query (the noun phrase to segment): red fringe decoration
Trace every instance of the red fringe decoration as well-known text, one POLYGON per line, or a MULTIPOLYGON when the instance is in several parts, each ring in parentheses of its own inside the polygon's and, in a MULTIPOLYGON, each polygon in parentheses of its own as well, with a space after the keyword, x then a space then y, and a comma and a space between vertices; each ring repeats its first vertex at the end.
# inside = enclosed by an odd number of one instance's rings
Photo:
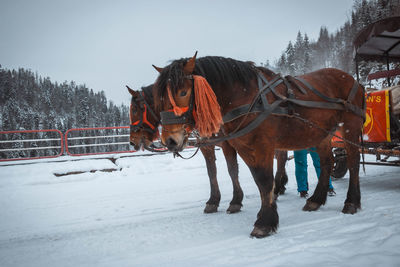
POLYGON ((210 137, 214 134, 218 133, 223 122, 220 107, 214 92, 209 84, 205 78, 197 75, 193 75, 194 81, 195 99, 195 103, 196 111, 194 114, 195 121, 196 123, 196 127, 202 137, 210 137))

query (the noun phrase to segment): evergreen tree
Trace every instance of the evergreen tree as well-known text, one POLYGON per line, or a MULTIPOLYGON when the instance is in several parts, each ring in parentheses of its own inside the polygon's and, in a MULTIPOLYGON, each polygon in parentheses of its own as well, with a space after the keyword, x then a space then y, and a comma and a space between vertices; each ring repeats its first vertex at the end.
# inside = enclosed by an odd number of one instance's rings
POLYGON ((295 75, 296 70, 295 61, 295 50, 293 46, 291 41, 289 41, 289 43, 286 49, 286 68, 287 74, 291 75, 295 75))
POLYGON ((311 49, 308 37, 306 33, 304 37, 303 47, 304 53, 304 57, 303 64, 301 70, 302 74, 306 73, 311 71, 312 67, 311 56, 311 49))
MULTIPOLYGON (((21 68, 17 70, 8 70, 0 67, 0 127, 1 131, 27 129, 25 130, 58 129, 64 133, 69 129, 74 128, 91 127, 114 126, 124 126, 129 124, 129 109, 126 105, 117 106, 107 99, 103 91, 96 93, 83 85, 77 85, 73 82, 64 82, 60 84, 56 82, 52 82, 49 78, 43 78, 36 73, 21 68)), ((56 155, 59 151, 26 150, 28 151, 9 152, 2 152, 0 157, 21 156, 33 156, 56 155)), ((28 139, 47 138, 55 138, 54 133, 47 136, 43 133, 40 133, 35 136, 19 135, 0 135, 0 140, 12 140, 16 138, 28 139)), ((43 146, 55 146, 55 141, 50 141, 45 143, 41 142, 23 143, 15 143, 11 145, 0 144, 0 148, 43 146)), ((107 151, 108 147, 90 147, 85 149, 81 149, 81 152, 97 152, 101 150, 107 151)), ((80 142, 87 144, 93 141, 86 139, 80 142)), ((125 148, 114 148, 115 149, 127 149, 125 148)))
MULTIPOLYGON (((345 22, 343 26, 334 34, 330 34, 326 27, 321 27, 317 41, 310 42, 306 33, 303 39, 301 32, 298 32, 295 44, 290 41, 287 47, 275 64, 275 68, 280 72, 285 74, 298 75, 314 70, 329 67, 333 67, 341 69, 355 76, 355 66, 353 55, 353 41, 359 31, 369 24, 381 19, 391 16, 400 16, 400 0, 354 0, 351 15, 351 19, 345 22)), ((365 83, 367 75, 371 72, 381 70, 373 65, 362 61, 359 65, 359 70, 361 82, 365 83)))

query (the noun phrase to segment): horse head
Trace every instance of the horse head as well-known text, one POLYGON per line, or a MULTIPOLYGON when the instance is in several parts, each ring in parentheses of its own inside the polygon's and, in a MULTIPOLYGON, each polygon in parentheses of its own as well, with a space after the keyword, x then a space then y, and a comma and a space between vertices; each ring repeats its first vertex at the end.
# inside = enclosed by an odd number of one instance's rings
POLYGON ((143 87, 141 91, 137 91, 133 90, 127 86, 127 88, 132 97, 131 96, 130 113, 130 144, 137 150, 145 148, 145 149, 149 150, 153 143, 153 141, 159 137, 158 126, 160 122, 159 118, 153 110, 154 108, 154 103, 151 92, 153 85, 149 85, 151 86, 143 87), (146 92, 150 92, 150 94, 146 94, 146 92))
POLYGON ((194 73, 196 61, 197 52, 192 58, 179 60, 175 61, 168 66, 162 69, 155 67, 160 73, 154 88, 155 96, 156 108, 160 111, 162 127, 162 133, 161 138, 162 142, 170 151, 175 152, 182 151, 186 146, 190 132, 195 128, 202 137, 208 137, 218 132, 222 123, 222 117, 219 105, 213 91, 205 78, 194 73))

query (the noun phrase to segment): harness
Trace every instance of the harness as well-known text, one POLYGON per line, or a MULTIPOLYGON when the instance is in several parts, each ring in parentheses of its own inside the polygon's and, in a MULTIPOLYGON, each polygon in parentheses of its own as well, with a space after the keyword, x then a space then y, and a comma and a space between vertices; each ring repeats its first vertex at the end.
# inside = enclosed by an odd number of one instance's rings
POLYGON ((305 80, 299 77, 288 76, 283 77, 278 74, 269 81, 260 73, 257 73, 259 92, 251 104, 246 104, 238 107, 225 114, 223 118, 224 123, 232 121, 244 115, 257 112, 267 113, 275 115, 286 114, 290 114, 294 107, 291 104, 312 108, 343 110, 350 111, 365 119, 365 111, 351 103, 353 101, 358 89, 358 82, 354 81, 352 88, 346 101, 339 98, 332 98, 324 95, 313 87, 305 80), (290 81, 295 81, 296 79, 307 87, 311 91, 323 99, 328 102, 304 100, 296 99, 291 84, 294 84, 305 96, 308 92, 299 85, 290 81), (283 82, 287 89, 288 95, 287 97, 280 94, 274 89, 283 82), (267 100, 266 95, 271 92, 278 99, 271 104, 267 100), (282 107, 278 105, 288 102, 288 107, 282 107))
MULTIPOLYGON (((197 146, 214 145, 221 142, 239 137, 251 132, 256 128, 270 115, 277 115, 294 116, 294 105, 313 108, 340 110, 351 112, 361 117, 365 120, 365 110, 360 108, 352 103, 357 92, 358 88, 358 82, 354 81, 352 88, 346 100, 338 98, 332 98, 323 94, 310 85, 307 81, 299 77, 288 76, 284 77, 278 74, 269 81, 265 78, 260 70, 257 74, 258 87, 259 91, 250 104, 246 104, 233 109, 223 116, 223 122, 227 123, 242 117, 242 120, 236 128, 230 133, 220 137, 216 137, 200 140, 197 146), (296 99, 294 93, 292 85, 306 96, 307 91, 295 81, 299 82, 307 88, 325 101, 313 101, 296 99), (257 117, 244 127, 240 128, 249 114, 258 114, 257 117), (287 89, 287 96, 282 95, 276 91, 277 86, 283 83, 287 89), (268 103, 267 96, 270 92, 275 96, 276 100, 272 103, 268 103), (281 105, 287 103, 286 107, 281 105)), ((161 122, 163 125, 174 124, 182 124, 195 123, 192 115, 194 99, 192 92, 190 103, 187 111, 180 116, 176 116, 172 111, 161 112, 161 122)), ((190 76, 184 78, 192 79, 190 76)))
POLYGON ((142 111, 142 115, 139 120, 135 121, 136 122, 131 122, 130 127, 130 131, 135 132, 142 130, 146 131, 152 134, 158 131, 157 127, 149 122, 147 118, 147 111, 150 111, 149 112, 153 118, 157 121, 159 121, 159 120, 154 111, 153 111, 148 103, 145 98, 145 93, 142 88, 142 91, 140 95, 139 93, 139 98, 138 100, 133 97, 132 96, 131 105, 131 109, 130 111, 132 119, 133 115, 132 107, 135 106, 142 111))
MULTIPOLYGON (((180 124, 187 125, 194 125, 194 120, 193 116, 194 108, 194 82, 192 82, 192 91, 191 96, 188 107, 180 108, 186 111, 185 112, 179 116, 175 115, 173 109, 167 110, 169 111, 164 111, 160 112, 161 122, 162 125, 180 124)), ((193 81, 193 76, 191 75, 186 75, 183 79, 188 79, 193 81)))

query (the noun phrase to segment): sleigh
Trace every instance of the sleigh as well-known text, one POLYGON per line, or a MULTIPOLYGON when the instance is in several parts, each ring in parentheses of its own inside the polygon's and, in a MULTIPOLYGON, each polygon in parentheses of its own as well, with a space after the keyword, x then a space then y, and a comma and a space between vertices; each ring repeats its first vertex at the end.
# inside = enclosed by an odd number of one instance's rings
MULTIPOLYGON (((378 89, 366 87, 366 118, 363 130, 363 148, 359 151, 365 154, 372 154, 376 156, 376 162, 361 162, 365 164, 396 166, 400 166, 400 84, 394 85, 392 83, 393 78, 400 75, 400 69, 390 69, 390 64, 395 64, 400 62, 400 17, 392 17, 375 22, 368 26, 358 33, 354 41, 357 78, 359 81, 359 64, 362 62, 370 62, 378 65, 386 65, 386 70, 368 74, 367 80, 386 79, 387 87, 378 89)), ((333 177, 340 178, 344 176, 347 170, 346 161, 346 153, 344 149, 342 140, 338 137, 334 137, 333 142, 335 157, 335 164, 333 177)))

